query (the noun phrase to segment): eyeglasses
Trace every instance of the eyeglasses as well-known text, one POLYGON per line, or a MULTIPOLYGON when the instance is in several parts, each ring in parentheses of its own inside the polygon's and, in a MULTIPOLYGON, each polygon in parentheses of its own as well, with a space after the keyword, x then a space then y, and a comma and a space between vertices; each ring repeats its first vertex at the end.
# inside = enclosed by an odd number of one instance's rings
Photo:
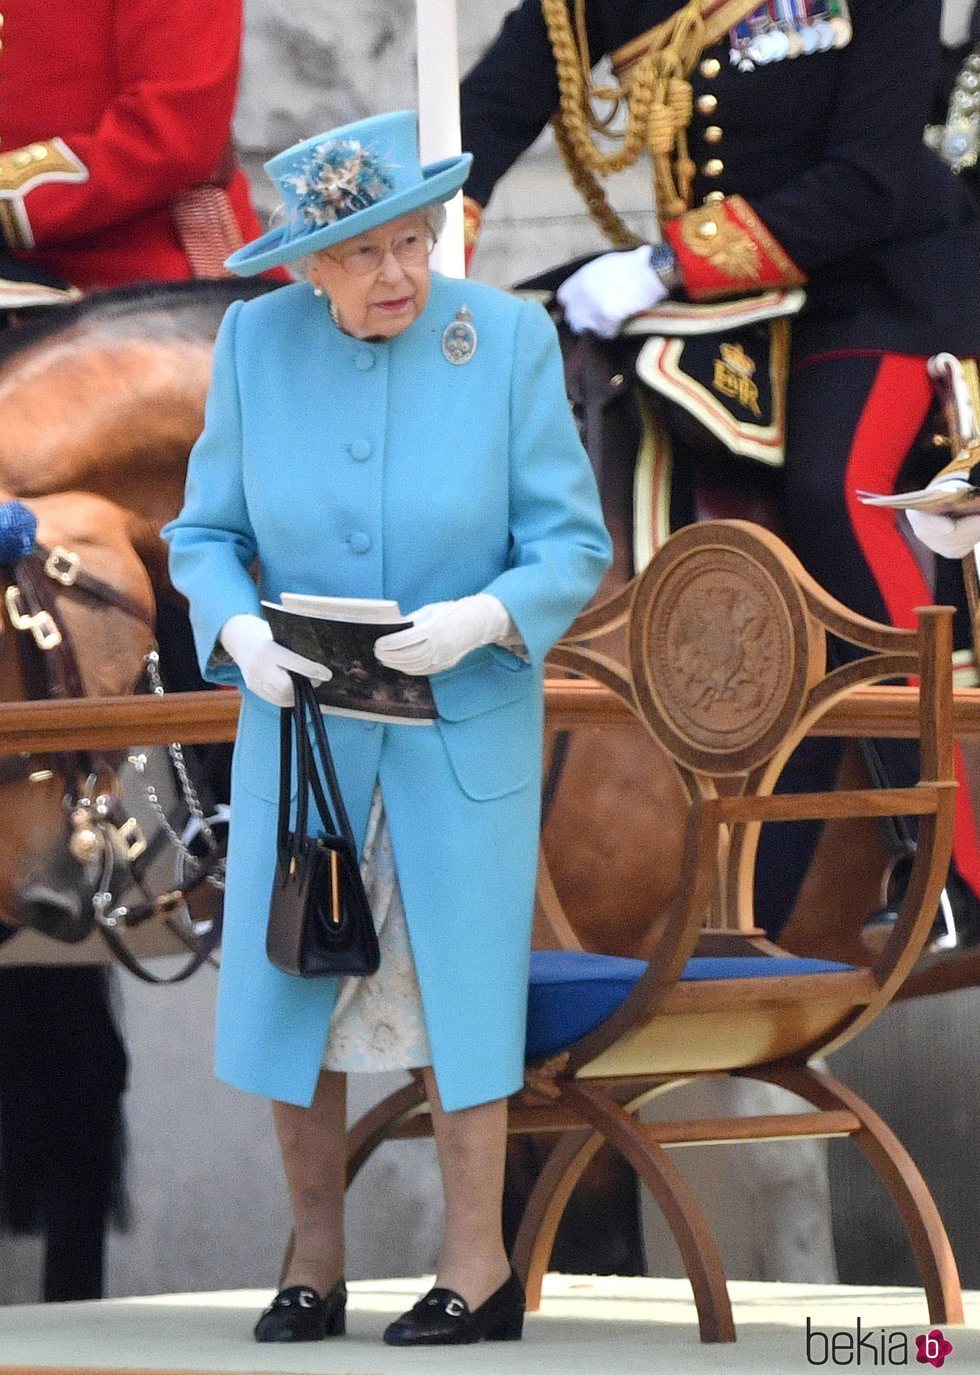
POLYGON ((389 251, 401 266, 418 266, 425 263, 435 244, 435 237, 428 231, 415 231, 398 237, 385 246, 374 244, 363 244, 351 247, 346 253, 331 253, 327 255, 340 265, 352 276, 361 277, 371 275, 380 269, 389 251))

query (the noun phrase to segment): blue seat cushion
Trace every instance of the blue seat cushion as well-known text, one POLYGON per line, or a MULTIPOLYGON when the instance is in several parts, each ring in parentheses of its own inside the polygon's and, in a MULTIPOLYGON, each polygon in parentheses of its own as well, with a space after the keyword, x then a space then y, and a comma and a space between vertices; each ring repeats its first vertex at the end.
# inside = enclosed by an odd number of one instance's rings
MULTIPOLYGON (((526 1060, 532 1062, 561 1051, 595 1028, 623 1002, 647 968, 645 961, 578 951, 531 951, 526 1060)), ((851 971, 852 965, 817 959, 758 955, 741 957, 694 957, 686 964, 682 981, 723 980, 851 971)))

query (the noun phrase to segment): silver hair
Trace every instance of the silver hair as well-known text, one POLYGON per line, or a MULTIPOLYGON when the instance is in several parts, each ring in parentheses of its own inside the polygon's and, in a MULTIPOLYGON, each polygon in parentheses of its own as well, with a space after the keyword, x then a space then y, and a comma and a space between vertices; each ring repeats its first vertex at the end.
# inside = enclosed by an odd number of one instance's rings
POLYGON ((422 208, 425 219, 435 239, 438 240, 445 227, 447 218, 446 204, 440 201, 430 203, 422 208))

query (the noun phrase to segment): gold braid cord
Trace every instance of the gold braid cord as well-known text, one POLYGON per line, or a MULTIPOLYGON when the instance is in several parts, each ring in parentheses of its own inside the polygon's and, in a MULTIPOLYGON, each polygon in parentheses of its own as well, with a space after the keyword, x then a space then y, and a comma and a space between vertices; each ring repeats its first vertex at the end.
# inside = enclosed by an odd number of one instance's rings
POLYGON ((706 33, 701 0, 688 0, 671 19, 663 44, 653 45, 630 67, 624 85, 593 86, 585 18, 585 0, 574 0, 574 31, 566 0, 540 0, 557 68, 560 96, 559 112, 552 121, 557 143, 573 181, 594 219, 616 247, 632 247, 641 243, 612 208, 598 180, 632 166, 646 149, 653 160, 657 208, 661 221, 675 217, 688 207, 695 168, 687 150, 687 130, 693 109, 691 85, 687 79, 705 45, 706 33), (625 104, 628 115, 618 150, 603 153, 595 143, 592 132, 605 133, 625 104), (609 113, 598 115, 595 102, 606 103, 609 113))

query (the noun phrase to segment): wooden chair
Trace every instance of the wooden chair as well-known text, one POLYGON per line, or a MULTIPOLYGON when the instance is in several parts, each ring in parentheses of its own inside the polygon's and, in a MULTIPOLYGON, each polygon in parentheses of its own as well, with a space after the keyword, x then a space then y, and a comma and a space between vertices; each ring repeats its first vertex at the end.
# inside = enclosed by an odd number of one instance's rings
MULTIPOLYGON (((690 802, 682 878, 672 912, 651 934, 639 960, 582 950, 546 872, 539 891, 543 917, 563 948, 534 951, 529 1002, 527 1083, 510 1104, 509 1130, 553 1134, 556 1143, 528 1200, 513 1259, 536 1308, 560 1217, 582 1172, 604 1141, 631 1163, 665 1214, 692 1282, 703 1341, 734 1341, 734 1325, 721 1261, 703 1211, 669 1154, 676 1147, 722 1142, 848 1137, 863 1151, 897 1204, 908 1232, 934 1323, 962 1322, 959 1280, 949 1241, 928 1188, 898 1138, 859 1096, 810 1062, 847 1042, 883 1010, 913 966, 928 935, 949 862, 954 794, 951 731, 951 610, 924 608, 913 632, 857 618, 823 592, 780 541, 754 524, 723 521, 699 523, 674 535, 642 574, 609 602, 582 615, 550 657, 554 667, 604 683, 669 752, 690 802), (899 917, 881 949, 863 966, 787 955, 764 938, 753 913, 753 873, 761 825, 765 822, 898 815, 918 818, 918 847, 899 917), (920 684, 921 778, 913 788, 777 796, 772 793, 786 759, 826 711, 859 684, 908 676, 920 684), (700 1075, 743 1076, 779 1086, 802 1098, 813 1110, 761 1116, 640 1122, 641 1105, 700 1075), (861 648, 862 658, 828 670, 827 635, 861 648), (627 663, 606 655, 592 643, 627 625, 627 663)), ((348 1141, 350 1177, 382 1140, 430 1131, 421 1085, 413 1082, 381 1103, 352 1128, 348 1141)))

